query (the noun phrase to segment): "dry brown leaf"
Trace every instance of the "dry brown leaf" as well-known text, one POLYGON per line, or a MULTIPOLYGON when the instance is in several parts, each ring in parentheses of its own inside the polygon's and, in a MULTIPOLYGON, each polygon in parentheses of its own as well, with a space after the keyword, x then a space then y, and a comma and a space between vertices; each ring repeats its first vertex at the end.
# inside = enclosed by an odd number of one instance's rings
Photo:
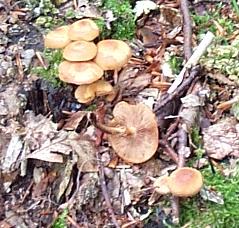
POLYGON ((41 179, 41 181, 34 186, 32 192, 32 198, 35 199, 36 199, 42 195, 40 194, 43 194, 46 190, 49 184, 52 183, 56 176, 56 173, 54 172, 50 172, 47 176, 41 179))
POLYGON ((85 172, 94 172, 98 170, 97 167, 95 155, 96 153, 96 149, 93 142, 91 141, 80 139, 79 136, 75 135, 76 136, 73 135, 69 141, 70 144, 74 150, 78 157, 77 165, 80 171, 85 172))
POLYGON ((127 67, 123 69, 119 75, 118 82, 118 86, 123 90, 123 94, 128 95, 134 95, 141 91, 150 84, 152 79, 152 75, 148 73, 141 73, 140 74, 139 69, 132 67, 127 67))
POLYGON ((68 119, 66 119, 66 123, 64 124, 63 129, 68 130, 73 130, 77 129, 78 126, 83 119, 85 116, 86 118, 87 113, 88 113, 90 112, 82 111, 77 111, 79 112, 71 113, 65 113, 69 115, 68 119))
POLYGON ((208 156, 219 160, 223 159, 226 156, 230 156, 239 157, 239 123, 237 122, 235 118, 228 118, 222 120, 218 123, 211 126, 204 130, 203 135, 204 147, 207 152, 208 156))

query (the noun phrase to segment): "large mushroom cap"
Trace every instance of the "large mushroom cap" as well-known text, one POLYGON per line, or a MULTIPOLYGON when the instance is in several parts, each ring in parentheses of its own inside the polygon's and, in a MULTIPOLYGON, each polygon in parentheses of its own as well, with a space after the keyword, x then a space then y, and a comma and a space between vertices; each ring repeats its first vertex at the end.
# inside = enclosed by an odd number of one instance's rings
POLYGON ((56 30, 51 31, 45 36, 44 41, 44 46, 47 48, 63 48, 70 43, 70 39, 68 34, 69 26, 61 26, 61 27, 54 29, 56 30))
POLYGON ((183 167, 178 169, 171 173, 168 183, 169 188, 172 194, 172 195, 182 197, 187 197, 196 195, 200 190, 203 184, 203 178, 200 172, 201 171, 195 170, 197 169, 187 167, 183 167))
POLYGON ((85 84, 89 84, 94 82, 101 78, 103 75, 103 71, 98 65, 91 61, 85 62, 73 62, 63 61, 59 66, 59 78, 63 81, 69 83, 80 85, 85 84))
POLYGON ((77 21, 70 25, 69 34, 70 39, 73 40, 80 40, 91 41, 95 39, 95 38, 99 36, 99 29, 97 25, 93 20, 89 19, 83 19, 78 21, 77 21))
POLYGON ((63 55, 64 58, 69 61, 87 61, 93 59, 96 55, 97 51, 97 47, 96 46, 93 42, 81 41, 76 41, 71 43, 64 48, 63 55))
POLYGON ((131 163, 142 163, 150 159, 155 153, 157 149, 158 145, 158 129, 156 119, 154 113, 146 105, 142 104, 131 105, 123 101, 118 103, 117 103, 113 111, 114 119, 114 125, 117 127, 121 126, 125 126, 132 134, 113 134, 109 135, 109 139, 115 152, 124 160, 131 163))
POLYGON ((116 70, 122 68, 122 66, 126 64, 130 58, 131 56, 131 50, 129 46, 124 42, 120 40, 101 40, 97 45, 97 47, 98 51, 94 61, 104 70, 116 70))

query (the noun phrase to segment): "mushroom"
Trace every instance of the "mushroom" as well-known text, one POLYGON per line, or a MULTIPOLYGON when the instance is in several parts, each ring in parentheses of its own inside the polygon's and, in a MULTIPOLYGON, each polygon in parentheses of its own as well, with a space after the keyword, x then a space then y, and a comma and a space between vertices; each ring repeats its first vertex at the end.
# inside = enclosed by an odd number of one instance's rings
POLYGON ((182 167, 184 168, 179 168, 173 172, 171 174, 169 178, 168 185, 169 188, 172 195, 180 197, 188 197, 196 195, 199 192, 203 185, 203 178, 200 172, 201 171, 195 170, 197 169, 186 167, 182 167))
POLYGON ((97 45, 97 54, 94 60, 103 70, 114 70, 114 81, 116 85, 118 78, 118 72, 128 61, 131 57, 131 50, 127 43, 124 42, 120 40, 116 40, 111 39, 107 40, 104 40, 100 41, 97 45))
POLYGON ((63 61, 59 66, 59 78, 63 81, 69 83, 80 85, 86 84, 90 84, 96 81, 102 77, 103 75, 103 71, 97 64, 92 61, 84 62, 75 62, 63 61))
POLYGON ((44 41, 44 46, 47 48, 63 48, 70 43, 71 40, 70 39, 68 34, 69 28, 69 26, 61 26, 61 27, 54 29, 56 30, 51 31, 45 36, 44 41))
POLYGON ((71 61, 87 61, 93 59, 96 55, 97 51, 97 47, 96 46, 93 42, 81 41, 76 41, 69 44, 64 48, 63 52, 63 56, 66 60, 71 61))
POLYGON ((107 81, 103 80, 99 80, 95 82, 93 86, 95 86, 95 90, 96 96, 103 96, 111 94, 113 92, 113 88, 111 84, 107 81))
POLYGON ((80 85, 75 91, 75 96, 79 103, 88 103, 94 99, 96 95, 97 96, 102 96, 110 94, 113 90, 113 88, 109 82, 103 80, 99 80, 91 84, 85 85, 80 85))
POLYGON ((69 36, 71 40, 80 40, 91 41, 95 39, 95 38, 99 36, 99 29, 97 25, 93 20, 89 19, 83 19, 78 21, 77 21, 70 25, 69 32, 69 36))
POLYGON ((79 103, 88 103, 92 101, 95 97, 95 92, 93 87, 89 85, 80 85, 75 91, 75 97, 79 103))
POLYGON ((131 50, 129 46, 124 42, 120 40, 114 40, 108 39, 110 40, 104 40, 100 41, 97 45, 97 54, 94 60, 103 70, 110 70, 121 69, 123 65, 127 63, 131 56, 131 50))
POLYGON ((148 106, 141 104, 131 105, 123 101, 116 104, 114 108, 113 113, 114 119, 110 122, 111 126, 104 129, 111 133, 109 136, 109 140, 111 143, 113 148, 118 155, 120 157, 127 162, 134 163, 142 163, 150 159, 155 153, 157 149, 158 145, 158 129, 156 119, 154 114, 148 106))
POLYGON ((170 193, 170 190, 168 186, 169 177, 165 175, 163 176, 161 176, 155 179, 153 186, 154 186, 155 192, 159 193, 157 194, 165 195, 170 193))

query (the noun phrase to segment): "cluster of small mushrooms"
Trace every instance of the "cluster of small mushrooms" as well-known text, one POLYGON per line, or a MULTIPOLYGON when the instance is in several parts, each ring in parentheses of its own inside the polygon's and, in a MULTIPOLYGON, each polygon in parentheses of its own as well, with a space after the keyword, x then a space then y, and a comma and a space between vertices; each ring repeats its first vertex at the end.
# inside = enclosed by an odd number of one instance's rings
POLYGON ((101 41, 96 44, 93 42, 99 35, 99 28, 93 20, 89 19, 81 19, 70 25, 62 26, 48 33, 44 38, 45 47, 50 48, 58 48, 63 49, 63 57, 65 60, 59 66, 59 78, 65 82, 79 85, 75 92, 76 99, 81 103, 89 103, 97 96, 103 96, 113 94, 113 88, 111 84, 105 80, 101 79, 105 71, 111 70, 118 71, 127 63, 131 56, 131 49, 126 43, 120 40, 114 40, 110 39, 101 41))
MULTIPOLYGON (((112 95, 113 91, 112 85, 108 82, 102 79, 104 71, 111 70, 118 72, 129 60, 131 56, 131 49, 126 43, 120 40, 114 40, 110 39, 100 41, 96 44, 92 41, 99 36, 99 29, 94 21, 90 19, 82 19, 70 25, 60 27, 48 33, 45 37, 45 47, 50 48, 59 48, 63 49, 63 58, 66 60, 59 64, 59 77, 62 81, 78 85, 75 94, 76 99, 81 103, 88 103, 98 96, 112 95)), ((122 101, 115 105, 113 112, 114 118, 107 126, 98 123, 97 127, 108 133, 108 138, 117 154, 124 160, 131 163, 141 163, 147 161, 155 154, 158 146, 158 128, 156 119, 154 114, 150 108, 143 104, 132 105, 122 101)))
MULTIPOLYGON (((96 46, 93 40, 99 36, 99 29, 93 20, 87 19, 83 19, 66 26, 62 26, 47 34, 45 38, 45 47, 50 48, 62 48, 64 60, 59 66, 59 77, 62 81, 78 85, 78 87, 75 91, 75 97, 81 103, 88 103, 98 96, 110 95, 113 91, 112 85, 108 82, 102 79, 104 71, 111 70, 118 71, 127 63, 131 56, 131 51, 129 46, 124 42, 120 40, 105 40, 99 41, 96 46)), ((121 101, 115 105, 113 112, 114 118, 106 125, 100 123, 96 123, 97 127, 106 132, 113 148, 118 155, 120 157, 127 162, 132 163, 142 163, 150 159, 156 153, 158 146, 158 140, 159 136, 157 123, 155 115, 150 108, 143 104, 128 104, 127 102, 121 101)), ((170 175, 158 178, 154 183, 155 191, 160 194, 166 194, 170 193, 176 196, 183 197, 192 196, 198 193, 202 186, 203 182, 201 173, 195 169, 189 168, 179 168, 170 175)))

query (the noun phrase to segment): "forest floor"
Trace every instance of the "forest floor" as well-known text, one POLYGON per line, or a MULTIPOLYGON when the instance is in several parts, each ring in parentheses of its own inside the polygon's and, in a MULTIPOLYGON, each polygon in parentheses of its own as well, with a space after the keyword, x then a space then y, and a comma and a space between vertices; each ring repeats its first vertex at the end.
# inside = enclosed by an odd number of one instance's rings
POLYGON ((0 3, 0 227, 53 227, 57 228, 66 227, 143 227, 147 228, 156 227, 238 227, 239 221, 239 122, 239 6, 236 0, 215 1, 191 0, 154 0, 150 1, 116 0, 40 0, 25 0, 19 1, 5 0, 0 3), (60 81, 59 76, 59 65, 63 60, 62 49, 51 49, 44 47, 44 39, 49 32, 63 25, 69 25, 83 18, 91 18, 99 26, 100 34, 93 42, 109 39, 123 40, 131 49, 131 58, 118 72, 117 76, 111 71, 105 71, 103 77, 111 89, 110 93, 98 95, 95 91, 94 97, 87 102, 79 102, 75 96, 76 85, 60 81), (196 195, 189 197, 179 197, 170 192, 162 194, 163 183, 156 185, 158 178, 169 176, 175 170, 185 166, 199 170, 203 178, 203 186, 196 195), (141 120, 143 124, 134 137, 128 137, 126 131, 119 138, 123 140, 120 148, 114 145, 112 131, 120 128, 109 126, 116 118, 118 104, 124 105, 123 115, 126 123, 120 123, 127 129, 128 120, 137 125, 141 120), (140 130, 149 126, 151 114, 157 122, 156 128, 146 129, 145 134, 152 130, 153 134, 145 136, 140 130), (138 111, 131 113, 127 109, 138 107, 137 103, 149 111, 147 115, 138 111), (140 162, 150 151, 146 149, 155 142, 157 147, 149 157, 140 162), (119 153, 125 148, 124 154, 119 153))

